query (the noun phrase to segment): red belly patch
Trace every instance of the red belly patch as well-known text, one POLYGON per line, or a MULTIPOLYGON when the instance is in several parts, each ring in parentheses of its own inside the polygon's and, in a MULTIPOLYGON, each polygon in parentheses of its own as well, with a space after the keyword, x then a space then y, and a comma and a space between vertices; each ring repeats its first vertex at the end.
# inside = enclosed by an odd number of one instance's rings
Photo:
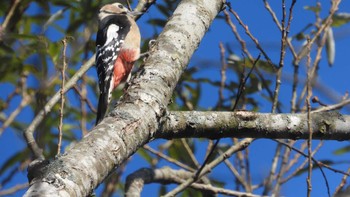
POLYGON ((136 53, 134 50, 124 49, 122 49, 119 53, 114 65, 114 88, 115 88, 122 82, 126 81, 130 72, 131 72, 134 62, 137 60, 136 53))

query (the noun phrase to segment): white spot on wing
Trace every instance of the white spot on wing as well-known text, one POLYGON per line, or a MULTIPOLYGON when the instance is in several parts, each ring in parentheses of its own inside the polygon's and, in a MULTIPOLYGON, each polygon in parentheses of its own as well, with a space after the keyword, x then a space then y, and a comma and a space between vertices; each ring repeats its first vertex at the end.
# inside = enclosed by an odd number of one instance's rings
POLYGON ((106 34, 107 39, 104 45, 106 45, 112 41, 112 40, 117 38, 118 36, 119 26, 115 25, 116 24, 112 24, 108 27, 107 32, 107 36, 106 34))

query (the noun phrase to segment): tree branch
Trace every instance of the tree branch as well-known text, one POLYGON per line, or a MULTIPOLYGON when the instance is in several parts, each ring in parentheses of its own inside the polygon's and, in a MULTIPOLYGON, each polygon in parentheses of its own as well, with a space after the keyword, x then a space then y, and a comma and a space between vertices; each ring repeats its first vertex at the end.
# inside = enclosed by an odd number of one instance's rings
MULTIPOLYGON (((279 114, 259 113, 243 111, 237 112, 208 112, 190 111, 188 112, 172 112, 168 115, 167 120, 162 129, 156 133, 155 137, 169 139, 177 138, 196 137, 202 138, 217 139, 225 137, 231 137, 240 138, 244 137, 259 138, 282 139, 308 139, 309 135, 307 124, 307 114, 279 114)), ((313 139, 336 140, 350 140, 350 116, 340 114, 336 112, 320 112, 318 113, 311 113, 312 120, 313 139)))
MULTIPOLYGON (((129 175, 126 180, 125 193, 125 197, 134 197, 141 196, 140 194, 144 186, 144 184, 155 183, 167 184, 174 183, 181 184, 187 179, 191 178, 194 173, 183 170, 175 170, 168 167, 164 167, 162 168, 153 170, 148 168, 144 168, 140 169, 129 175)), ((211 185, 200 183, 193 183, 190 187, 200 190, 207 193, 218 194, 222 194, 230 196, 258 197, 258 195, 256 195, 244 192, 241 192, 220 188, 211 185)))

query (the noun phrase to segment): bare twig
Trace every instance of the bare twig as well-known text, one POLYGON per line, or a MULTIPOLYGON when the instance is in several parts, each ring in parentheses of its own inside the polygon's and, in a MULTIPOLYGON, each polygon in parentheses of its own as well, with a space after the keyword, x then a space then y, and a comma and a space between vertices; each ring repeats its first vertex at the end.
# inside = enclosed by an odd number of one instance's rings
POLYGON ((240 18, 238 14, 234 11, 230 5, 230 3, 227 3, 227 4, 229 8, 229 12, 230 12, 234 15, 236 19, 245 31, 245 32, 251 39, 255 44, 258 50, 262 53, 264 57, 267 61, 272 67, 272 68, 276 68, 272 65, 274 65, 271 60, 267 54, 263 49, 259 43, 259 42, 252 34, 249 30, 247 24, 246 26, 240 18))
MULTIPOLYGON (((31 94, 30 96, 27 92, 27 81, 28 73, 24 72, 22 75, 19 82, 19 88, 21 92, 22 99, 20 103, 17 108, 13 111, 12 112, 6 119, 3 124, 0 128, 0 137, 4 131, 7 127, 11 125, 11 124, 22 110, 25 107, 30 103, 31 103, 32 99, 31 94)), ((17 91, 15 89, 15 92, 8 97, 8 99, 13 98, 13 97, 17 91)), ((9 99, 8 101, 10 101, 9 99)))
POLYGON ((221 73, 220 71, 221 77, 221 81, 219 91, 219 99, 218 103, 219 109, 223 106, 224 98, 224 93, 223 93, 225 88, 226 78, 226 73, 227 65, 225 61, 225 49, 221 41, 219 45, 220 50, 221 68, 221 73))
MULTIPOLYGON (((286 148, 285 147, 282 153, 282 161, 279 169, 280 169, 275 180, 275 186, 273 190, 273 196, 280 196, 280 192, 281 180, 282 176, 286 173, 289 157, 290 159, 290 153, 291 153, 290 149, 286 148)), ((292 141, 292 140, 288 142, 289 146, 293 146, 296 141, 292 141)), ((287 143, 287 140, 286 141, 287 143)))
MULTIPOLYGON (((90 101, 86 98, 87 92, 85 75, 84 77, 83 75, 82 80, 81 87, 81 91, 78 90, 77 92, 81 93, 79 94, 81 98, 80 100, 81 116, 81 121, 80 126, 81 124, 82 135, 85 136, 88 132, 86 126, 86 118, 87 114, 86 105, 85 103, 89 103, 90 101)), ((76 89, 79 87, 75 86, 74 85, 74 89, 76 89)), ((91 106, 93 107, 91 103, 89 104, 91 105, 87 104, 91 107, 91 106)))
POLYGON ((0 129, 0 136, 1 136, 4 130, 14 121, 17 116, 22 110, 25 107, 32 101, 32 97, 26 94, 22 99, 20 103, 17 108, 13 111, 12 112, 8 117, 3 124, 0 129))
POLYGON ((299 72, 299 65, 295 64, 293 64, 294 71, 293 72, 293 79, 292 90, 291 107, 291 113, 296 113, 296 107, 297 93, 297 89, 299 78, 298 74, 299 72))
MULTIPOLYGON (((283 184, 290 180, 291 179, 296 176, 296 174, 300 173, 300 171, 304 169, 305 166, 308 162, 308 158, 307 158, 302 162, 304 163, 300 164, 298 168, 289 174, 289 176, 281 180, 281 184, 283 184)), ((286 170, 289 170, 298 160, 302 155, 300 154, 295 154, 295 156, 288 165, 286 170)), ((320 141, 320 142, 317 146, 313 151, 311 155, 313 157, 323 145, 323 141, 320 141)), ((300 150, 298 151, 303 152, 307 146, 307 143, 303 143, 301 148, 297 150, 300 150)), ((289 146, 287 147, 293 147, 291 146, 287 145, 289 146)))
MULTIPOLYGON (((248 187, 246 177, 247 171, 244 160, 245 160, 243 153, 240 151, 235 154, 235 164, 238 168, 241 176, 244 181, 246 183, 247 189, 248 187)), ((238 138, 233 138, 233 142, 234 144, 238 144, 239 142, 238 138)), ((237 183, 236 189, 237 187, 237 191, 239 189, 239 185, 237 183)), ((238 181, 240 180, 235 180, 238 181)))
MULTIPOLYGON (((138 3, 138 4, 134 10, 134 11, 143 12, 143 13, 147 12, 147 10, 157 1, 155 0, 139 0, 138 3)), ((140 15, 139 15, 135 17, 136 20, 142 16, 140 15)))
MULTIPOLYGON (((233 23, 229 14, 226 10, 222 11, 224 12, 225 18, 227 23, 230 27, 237 41, 240 43, 242 51, 244 52, 245 56, 247 56, 249 60, 252 64, 254 63, 254 59, 252 55, 249 52, 246 45, 245 41, 243 40, 238 32, 236 27, 234 23, 233 23)), ((273 97, 273 93, 265 79, 262 73, 260 72, 258 67, 257 66, 255 70, 261 81, 264 87, 268 93, 270 98, 272 99, 273 97)))
POLYGON ((281 31, 281 35, 282 33, 281 40, 281 48, 279 66, 277 70, 276 81, 272 109, 272 113, 275 113, 278 103, 278 98, 280 90, 281 81, 282 75, 282 71, 284 66, 284 62, 286 51, 286 47, 288 40, 288 35, 290 28, 294 6, 296 2, 297 1, 293 0, 289 10, 289 16, 287 24, 287 28, 285 25, 286 16, 285 1, 283 0, 282 3, 282 10, 283 16, 282 14, 281 31))
POLYGON ((10 103, 14 97, 18 95, 20 92, 20 88, 21 90, 20 85, 21 87, 20 83, 20 81, 17 86, 16 85, 15 90, 12 90, 14 91, 10 93, 6 99, 5 104, 2 109, 2 111, 4 111, 9 107, 10 103))
POLYGON ((322 107, 318 109, 312 111, 312 113, 322 112, 326 111, 337 110, 341 108, 346 105, 350 104, 350 99, 346 99, 348 100, 344 100, 337 104, 331 105, 325 106, 327 107, 322 107))
MULTIPOLYGON (((74 85, 73 88, 74 90, 79 96, 82 101, 86 102, 86 103, 90 109, 93 113, 96 113, 97 111, 95 107, 90 100, 85 94, 83 90, 80 90, 78 86, 76 85, 74 85)), ((84 78, 83 76, 82 78, 84 78)))
MULTIPOLYGON (((12 5, 8 13, 1 26, 2 30, 4 31, 6 30, 9 23, 11 19, 14 15, 15 10, 19 4, 21 0, 15 0, 12 5)), ((1 41, 1 37, 0 39, 1 41)))
MULTIPOLYGON (((33 135, 36 128, 44 118, 46 114, 48 114, 51 110, 54 105, 60 100, 60 92, 56 92, 56 93, 46 104, 42 110, 40 110, 36 116, 27 129, 24 133, 25 138, 35 158, 45 159, 44 158, 44 154, 43 156, 42 151, 39 147, 35 140, 33 135)), ((81 66, 81 67, 69 81, 68 80, 63 90, 64 94, 65 93, 76 84, 76 83, 94 63, 95 58, 94 54, 88 61, 81 66)))
POLYGON ((5 196, 12 195, 18 191, 23 189, 27 188, 29 184, 28 183, 25 183, 16 185, 15 186, 5 190, 0 191, 0 196, 5 196))
POLYGON ((143 148, 152 153, 164 159, 169 162, 178 166, 189 171, 193 172, 196 170, 182 163, 177 160, 170 157, 160 152, 155 150, 148 145, 144 145, 143 148))
POLYGON ((336 194, 340 192, 346 183, 346 181, 349 175, 348 174, 350 174, 350 168, 348 168, 347 173, 349 173, 344 175, 343 176, 340 183, 335 190, 335 191, 332 196, 336 196, 336 194))
MULTIPOLYGON (((307 65, 306 63, 307 69, 307 95, 306 99, 307 111, 307 122, 309 133, 309 137, 307 141, 308 149, 308 168, 307 187, 307 196, 310 197, 312 189, 311 179, 312 177, 312 170, 313 166, 311 157, 312 151, 312 139, 311 112, 311 107, 310 100, 312 95, 311 76, 311 71, 310 67, 311 61, 310 53, 308 53, 307 56, 307 65)), ((311 45, 307 45, 310 47, 311 47, 311 45)), ((308 42, 310 41, 308 38, 308 42)), ((307 50, 310 51, 310 49, 307 50)))
POLYGON ((255 68, 260 59, 261 55, 260 53, 257 58, 254 60, 252 68, 251 68, 245 77, 245 79, 243 76, 243 78, 239 85, 238 90, 237 97, 234 104, 232 108, 232 111, 236 110, 236 109, 238 105, 238 103, 244 91, 245 86, 251 74, 255 68))
MULTIPOLYGON (((234 104, 232 110, 234 111, 236 108, 240 99, 241 95, 243 94, 245 85, 255 67, 257 63, 260 59, 261 56, 260 53, 254 62, 252 67, 248 73, 245 77, 245 79, 243 76, 243 78, 240 84, 239 84, 237 96, 234 104)), ((216 148, 220 141, 220 139, 218 139, 214 144, 208 154, 205 160, 201 166, 196 173, 196 176, 198 176, 201 172, 209 160, 211 156, 214 152, 215 148, 216 148)))
POLYGON ((251 177, 250 164, 249 153, 249 149, 247 148, 243 151, 245 155, 245 159, 246 175, 247 185, 247 189, 246 191, 250 193, 252 192, 252 181, 251 177))
POLYGON ((332 18, 334 14, 338 9, 339 3, 340 5, 341 0, 333 0, 332 2, 332 6, 331 6, 329 15, 327 17, 324 21, 321 26, 318 30, 314 35, 313 37, 302 50, 306 50, 308 51, 303 51, 299 53, 297 58, 295 60, 294 64, 299 64, 300 60, 307 54, 310 52, 312 44, 318 39, 322 32, 324 32, 332 22, 332 18))
POLYGON ((283 0, 282 3, 282 13, 281 32, 282 36, 281 41, 281 48, 280 57, 279 66, 277 70, 275 86, 274 95, 272 104, 272 108, 271 112, 274 113, 276 112, 276 108, 278 104, 278 99, 280 88, 282 72, 284 65, 284 59, 286 51, 285 50, 287 35, 285 25, 286 12, 285 5, 285 0, 283 0))
MULTIPOLYGON (((271 15, 273 19, 273 20, 279 29, 281 31, 282 31, 282 27, 280 23, 279 22, 275 13, 271 8, 267 0, 263 0, 265 5, 265 7, 271 15)), ((291 51, 294 58, 298 57, 297 56, 297 53, 296 53, 294 48, 290 41, 287 38, 286 40, 287 44, 291 51)), ((290 14, 292 12, 294 5, 293 6, 293 8, 291 5, 290 9, 290 14)), ((293 4, 295 4, 296 0, 293 0, 292 4, 293 4)), ((292 17, 292 14, 289 16, 292 17)), ((289 21, 291 21, 291 18, 290 18, 289 21)))
MULTIPOLYGON (((248 188, 247 182, 244 179, 237 170, 231 163, 229 160, 224 160, 224 162, 229 169, 233 174, 239 183, 240 184, 245 188, 246 191, 248 188)), ((221 150, 217 151, 221 154, 223 154, 223 152, 221 150)))
MULTIPOLYGON (((325 181, 326 186, 329 197, 330 195, 330 191, 328 181, 324 172, 322 168, 322 167, 326 167, 328 169, 338 173, 350 175, 350 174, 347 173, 333 168, 327 165, 322 163, 323 162, 319 162, 311 156, 312 161, 317 165, 320 170, 325 181)), ((309 155, 304 153, 297 149, 293 147, 291 147, 286 143, 280 140, 274 140, 280 143, 297 152, 307 158, 309 158, 309 155)))
POLYGON ((66 58, 66 54, 67 42, 66 38, 62 40, 63 46, 63 65, 61 69, 61 73, 62 79, 60 93, 61 98, 60 111, 59 118, 60 118, 58 130, 58 138, 57 151, 57 155, 59 155, 61 150, 62 138, 63 133, 62 129, 63 125, 63 117, 64 105, 65 99, 63 90, 65 86, 65 70, 67 65, 66 58))
POLYGON ((254 140, 251 138, 245 138, 238 144, 229 148, 225 153, 221 155, 210 163, 206 165, 198 176, 196 176, 196 175, 188 179, 177 187, 168 193, 163 197, 166 197, 175 196, 176 194, 180 192, 193 183, 201 177, 209 172, 216 166, 226 159, 228 158, 233 154, 239 151, 243 150, 250 145, 250 143, 254 140))
POLYGON ((274 179, 277 169, 280 158, 282 147, 282 145, 281 144, 277 144, 277 147, 276 147, 274 156, 272 161, 271 168, 269 174, 269 175, 265 180, 264 185, 265 187, 263 191, 263 195, 268 195, 272 188, 272 183, 274 179))
POLYGON ((197 167, 201 166, 200 165, 195 156, 193 152, 187 142, 186 139, 182 138, 181 138, 181 142, 190 158, 195 166, 197 167))

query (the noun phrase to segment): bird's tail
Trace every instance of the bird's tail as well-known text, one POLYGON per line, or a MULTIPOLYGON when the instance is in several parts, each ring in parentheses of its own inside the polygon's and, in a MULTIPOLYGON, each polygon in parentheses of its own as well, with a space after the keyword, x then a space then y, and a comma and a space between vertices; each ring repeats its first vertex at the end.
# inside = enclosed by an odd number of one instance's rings
POLYGON ((96 125, 100 122, 101 122, 105 115, 108 107, 108 94, 102 93, 101 93, 99 97, 97 113, 96 121, 95 125, 96 125))

